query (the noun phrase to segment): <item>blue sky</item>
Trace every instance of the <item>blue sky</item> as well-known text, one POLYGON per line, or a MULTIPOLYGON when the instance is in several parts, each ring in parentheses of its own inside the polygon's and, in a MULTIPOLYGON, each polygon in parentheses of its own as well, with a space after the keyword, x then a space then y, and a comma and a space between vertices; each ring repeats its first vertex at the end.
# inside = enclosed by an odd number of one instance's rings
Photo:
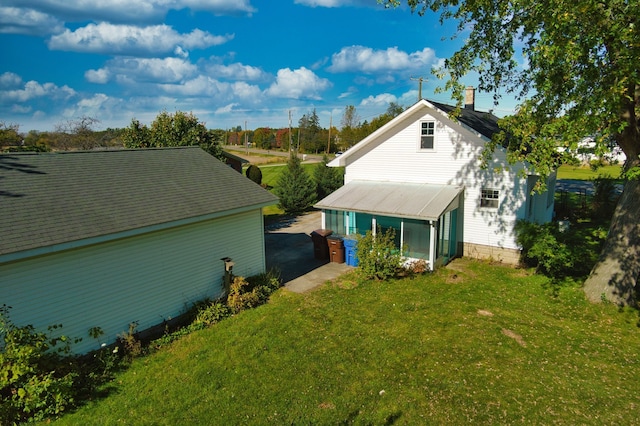
MULTIPOLYGON (((301 116, 315 109, 322 127, 339 126, 346 105, 354 105, 361 120, 369 120, 384 112, 391 101, 407 107, 418 99, 418 78, 423 77, 423 97, 447 103, 451 101, 446 94, 434 94, 434 88, 442 83, 430 71, 456 50, 462 41, 449 39, 455 32, 455 22, 440 26, 436 15, 417 16, 404 7, 392 11, 372 0, 0 0, 0 122, 20 125, 20 130, 53 130, 56 125, 85 116, 100 120, 96 130, 112 127, 127 127, 133 117, 148 125, 162 110, 192 112, 210 128, 248 127, 287 127, 290 110, 294 127, 301 116)), ((500 116, 510 112, 509 107, 494 107, 491 94, 476 93, 476 109, 493 110, 500 116)))

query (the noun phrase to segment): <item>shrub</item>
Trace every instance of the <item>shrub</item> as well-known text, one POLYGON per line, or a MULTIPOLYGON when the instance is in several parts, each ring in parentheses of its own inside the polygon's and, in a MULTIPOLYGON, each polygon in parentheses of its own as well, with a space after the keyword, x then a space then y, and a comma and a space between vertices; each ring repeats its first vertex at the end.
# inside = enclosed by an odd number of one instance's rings
MULTIPOLYGON (((76 397, 75 383, 78 376, 75 366, 68 354, 70 341, 65 335, 53 338, 35 330, 33 326, 17 327, 9 318, 9 307, 4 304, 0 310, 0 336, 2 340, 2 350, 0 354, 0 395, 2 404, 0 406, 0 424, 11 424, 31 420, 41 420, 47 417, 61 414, 64 410, 73 405, 76 397)), ((61 326, 57 325, 49 328, 50 332, 61 326)))
POLYGON ((358 261, 359 259, 358 270, 362 277, 366 279, 372 279, 383 280, 397 276, 398 272, 402 270, 403 258, 401 250, 396 247, 395 242, 395 231, 392 227, 383 232, 379 226, 375 236, 370 230, 363 236, 358 239, 357 245, 358 261))
POLYGON ((272 293, 282 286, 279 274, 275 270, 246 279, 243 277, 234 277, 227 299, 227 305, 234 314, 246 309, 255 307, 266 302, 272 293))
POLYGON ((581 278, 587 275, 595 263, 606 234, 602 228, 591 228, 583 226, 574 226, 564 232, 560 231, 557 223, 537 224, 521 220, 517 222, 515 229, 517 242, 522 247, 521 260, 528 266, 535 267, 537 272, 549 277, 556 283, 568 278, 581 278))
POLYGON ((259 167, 255 165, 251 165, 246 169, 245 173, 247 177, 248 178, 259 185, 261 185, 262 181, 262 173, 259 167))
POLYGON ((214 301, 198 308, 195 318, 191 325, 193 329, 199 329, 211 326, 230 316, 231 313, 229 307, 220 301, 214 301))

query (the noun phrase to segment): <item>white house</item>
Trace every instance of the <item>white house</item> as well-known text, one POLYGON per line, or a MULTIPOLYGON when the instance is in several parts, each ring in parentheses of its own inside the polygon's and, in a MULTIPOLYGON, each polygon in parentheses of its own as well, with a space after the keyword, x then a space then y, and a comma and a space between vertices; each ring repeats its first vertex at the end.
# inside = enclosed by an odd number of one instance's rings
POLYGON ((344 235, 362 234, 369 230, 395 228, 398 247, 406 247, 405 256, 410 259, 425 259, 432 270, 455 256, 487 258, 508 263, 517 263, 519 256, 519 248, 514 235, 514 226, 518 218, 541 223, 552 220, 554 198, 555 174, 548 183, 549 193, 531 193, 538 178, 524 163, 507 167, 505 150, 499 148, 488 168, 481 168, 481 153, 485 144, 498 129, 497 118, 489 113, 477 111, 473 108, 473 89, 468 89, 467 103, 456 120, 449 115, 456 107, 422 99, 381 128, 332 161, 329 166, 345 166, 345 185, 316 204, 322 211, 322 227, 344 235))
POLYGON ((235 275, 251 276, 264 272, 266 267, 262 207, 277 203, 276 197, 197 147, 182 148, 29 154, 0 154, 0 303, 10 306, 11 321, 20 326, 30 324, 42 331, 55 324, 63 324, 62 333, 73 338, 84 338, 72 348, 79 354, 98 348, 100 343, 111 343, 134 322, 141 331, 177 317, 198 300, 220 297, 224 291, 225 258, 233 259, 235 275), (88 337, 88 329, 99 326, 105 334, 99 342, 88 337))

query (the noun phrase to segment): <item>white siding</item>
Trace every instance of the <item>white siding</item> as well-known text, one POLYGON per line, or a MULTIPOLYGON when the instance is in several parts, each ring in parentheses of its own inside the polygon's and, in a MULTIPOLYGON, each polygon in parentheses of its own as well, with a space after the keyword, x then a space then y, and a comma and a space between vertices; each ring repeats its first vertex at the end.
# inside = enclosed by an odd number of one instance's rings
POLYGON ((485 170, 480 168, 481 154, 484 143, 481 137, 438 113, 422 108, 393 127, 395 131, 388 131, 369 143, 368 147, 354 153, 348 160, 345 175, 345 183, 355 180, 366 180, 461 185, 465 186, 463 215, 463 242, 507 248, 517 248, 512 230, 517 219, 526 217, 527 180, 518 177, 515 171, 495 171, 507 165, 504 152, 497 150, 492 164, 485 170), (436 120, 434 151, 419 150, 420 125, 421 120, 436 120), (500 205, 498 209, 480 208, 480 193, 483 186, 500 190, 500 205))
POLYGON ((224 264, 220 259, 229 256, 235 261, 234 275, 251 276, 265 271, 264 234, 261 210, 254 211, 184 226, 7 264, 0 266, 0 302, 13 307, 9 314, 16 325, 33 324, 38 330, 45 330, 49 325, 62 323, 62 333, 70 337, 82 337, 83 341, 73 348, 79 353, 98 348, 101 342, 112 343, 119 333, 127 331, 129 323, 138 321, 138 330, 143 330, 184 313, 195 301, 222 296, 224 264), (97 342, 87 336, 88 329, 95 326, 103 328, 105 335, 97 342))

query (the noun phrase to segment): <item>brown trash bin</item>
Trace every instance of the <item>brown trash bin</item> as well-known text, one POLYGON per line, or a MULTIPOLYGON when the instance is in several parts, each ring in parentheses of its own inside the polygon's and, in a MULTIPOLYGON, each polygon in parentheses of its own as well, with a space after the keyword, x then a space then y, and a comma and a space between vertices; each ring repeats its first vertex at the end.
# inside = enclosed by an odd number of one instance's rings
POLYGON ((327 237, 328 246, 329 250, 330 262, 337 263, 345 263, 345 251, 344 242, 342 238, 336 235, 327 237))
POLYGON ((334 232, 328 229, 318 229, 313 231, 310 235, 314 246, 314 258, 321 260, 325 260, 330 259, 330 254, 328 242, 326 238, 334 232))

